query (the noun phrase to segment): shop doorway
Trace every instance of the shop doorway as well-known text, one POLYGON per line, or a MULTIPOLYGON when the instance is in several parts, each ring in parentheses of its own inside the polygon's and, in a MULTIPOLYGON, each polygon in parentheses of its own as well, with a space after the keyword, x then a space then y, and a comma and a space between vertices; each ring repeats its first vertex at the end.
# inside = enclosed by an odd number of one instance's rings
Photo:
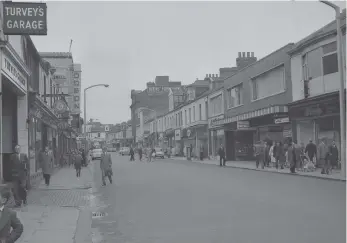
POLYGON ((236 131, 234 136, 235 146, 235 158, 236 160, 245 161, 253 160, 254 158, 253 140, 254 136, 254 131, 236 131))
POLYGON ((17 127, 17 95, 10 86, 6 83, 6 79, 2 79, 4 80, 2 87, 2 135, 1 133, 2 139, 2 145, 3 167, 3 180, 7 181, 11 180, 11 175, 10 173, 11 169, 11 165, 10 156, 14 151, 14 147, 18 144, 17 127))

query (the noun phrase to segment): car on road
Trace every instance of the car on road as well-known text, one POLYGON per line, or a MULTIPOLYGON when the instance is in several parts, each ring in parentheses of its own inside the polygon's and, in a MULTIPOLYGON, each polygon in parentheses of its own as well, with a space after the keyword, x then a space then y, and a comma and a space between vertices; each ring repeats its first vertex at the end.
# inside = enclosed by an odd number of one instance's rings
POLYGON ((164 159, 165 156, 164 153, 163 149, 160 147, 155 147, 155 158, 160 158, 164 159))
POLYGON ((123 156, 126 155, 130 155, 130 148, 128 147, 124 147, 122 148, 121 148, 119 153, 121 153, 119 154, 123 156))
POLYGON ((99 159, 101 159, 102 149, 100 148, 96 148, 98 149, 93 149, 91 153, 91 156, 92 160, 99 159))

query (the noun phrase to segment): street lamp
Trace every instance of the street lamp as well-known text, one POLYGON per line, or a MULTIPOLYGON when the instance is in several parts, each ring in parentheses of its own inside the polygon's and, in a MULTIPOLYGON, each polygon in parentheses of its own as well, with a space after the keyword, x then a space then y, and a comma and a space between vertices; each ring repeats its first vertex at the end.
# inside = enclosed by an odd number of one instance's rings
POLYGON ((157 138, 157 112, 154 110, 146 107, 142 107, 138 109, 140 110, 138 111, 144 110, 148 110, 154 112, 155 116, 154 122, 155 126, 154 129, 155 127, 155 132, 154 130, 155 135, 155 139, 154 141, 156 146, 157 138))
POLYGON ((83 122, 84 126, 84 135, 85 139, 87 139, 86 132, 86 121, 87 123, 86 118, 87 120, 86 113, 86 91, 89 89, 100 86, 103 86, 107 88, 110 86, 107 84, 95 84, 97 85, 92 85, 84 89, 84 124, 83 122))
POLYGON ((336 14, 336 18, 337 40, 337 46, 338 66, 340 82, 339 98, 340 108, 340 126, 341 140, 340 144, 341 162, 341 169, 343 177, 346 177, 346 135, 345 110, 344 93, 345 85, 344 77, 345 79, 344 61, 342 52, 343 50, 343 43, 341 27, 341 14, 340 7, 328 1, 324 1, 320 0, 322 3, 327 5, 335 10, 336 14))

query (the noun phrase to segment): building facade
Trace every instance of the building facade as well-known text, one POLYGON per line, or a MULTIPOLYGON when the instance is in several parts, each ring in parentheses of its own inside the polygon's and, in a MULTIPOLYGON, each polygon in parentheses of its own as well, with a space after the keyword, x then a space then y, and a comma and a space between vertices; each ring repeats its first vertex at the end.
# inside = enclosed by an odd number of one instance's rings
MULTIPOLYGON (((291 54, 292 97, 293 102, 289 104, 289 114, 292 121, 293 137, 300 144, 307 144, 311 138, 316 145, 322 140, 328 145, 335 141, 338 146, 341 140, 340 127, 340 107, 339 103, 340 71, 346 72, 346 65, 344 70, 339 70, 338 65, 336 35, 336 22, 334 21, 313 33, 297 43, 289 53, 291 54)), ((343 59, 346 60, 346 12, 344 11, 341 23, 341 27, 343 34, 343 59)))

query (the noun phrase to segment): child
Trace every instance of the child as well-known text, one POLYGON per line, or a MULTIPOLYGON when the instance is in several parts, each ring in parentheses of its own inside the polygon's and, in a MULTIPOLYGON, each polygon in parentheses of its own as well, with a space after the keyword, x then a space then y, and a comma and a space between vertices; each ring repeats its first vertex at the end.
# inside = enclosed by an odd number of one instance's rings
POLYGON ((0 191, 0 222, 2 222, 0 225, 0 242, 3 243, 12 243, 16 242, 23 232, 23 226, 19 219, 17 217, 16 212, 10 209, 6 206, 5 205, 9 199, 11 194, 10 195, 10 191, 5 188, 1 188, 0 191))

